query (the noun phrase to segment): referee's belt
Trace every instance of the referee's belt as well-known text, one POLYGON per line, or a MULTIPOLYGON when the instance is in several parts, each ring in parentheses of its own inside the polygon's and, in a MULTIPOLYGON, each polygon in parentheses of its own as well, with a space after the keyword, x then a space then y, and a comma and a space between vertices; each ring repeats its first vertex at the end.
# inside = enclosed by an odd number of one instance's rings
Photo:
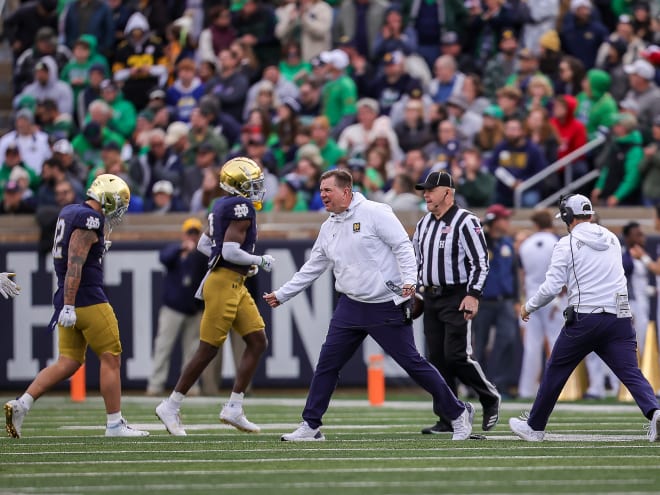
POLYGON ((458 284, 456 285, 442 285, 438 286, 432 285, 428 285, 422 286, 424 294, 435 295, 433 296, 447 295, 451 295, 459 293, 465 293, 467 288, 467 284, 458 284))

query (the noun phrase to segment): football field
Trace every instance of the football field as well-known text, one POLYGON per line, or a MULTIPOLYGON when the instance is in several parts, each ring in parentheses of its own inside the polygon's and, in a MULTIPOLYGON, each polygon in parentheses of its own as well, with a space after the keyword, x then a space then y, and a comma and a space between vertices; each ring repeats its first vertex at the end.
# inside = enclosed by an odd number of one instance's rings
MULTIPOLYGON (((170 437, 153 414, 159 399, 126 396, 122 409, 131 424, 151 431, 151 437, 140 439, 104 439, 104 416, 101 398, 93 397, 81 404, 73 404, 66 397, 48 396, 38 401, 24 423, 22 439, 0 439, 0 494, 236 494, 310 495, 397 494, 471 494, 574 493, 617 494, 660 493, 660 443, 651 444, 646 440, 645 420, 635 405, 612 402, 561 403, 551 418, 545 443, 526 443, 513 436, 508 428, 508 419, 529 408, 529 402, 504 402, 499 426, 482 440, 451 442, 448 435, 420 435, 420 428, 434 424, 429 398, 414 392, 390 393, 383 407, 370 407, 361 394, 338 391, 324 420, 325 442, 293 443, 280 442, 280 435, 296 429, 304 402, 304 393, 283 396, 261 391, 246 400, 245 408, 248 418, 262 427, 261 434, 244 434, 217 421, 222 398, 189 398, 184 404, 182 414, 188 437, 170 437)), ((481 433, 481 410, 476 403, 475 432, 481 433)), ((2 395, 3 403, 13 397, 2 395)))

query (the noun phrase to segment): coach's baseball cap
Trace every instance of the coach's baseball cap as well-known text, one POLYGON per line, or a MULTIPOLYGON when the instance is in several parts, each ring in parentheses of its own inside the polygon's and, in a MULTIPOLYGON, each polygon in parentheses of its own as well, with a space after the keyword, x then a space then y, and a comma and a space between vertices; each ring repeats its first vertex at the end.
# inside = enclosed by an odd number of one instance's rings
POLYGON ((428 190, 433 189, 436 187, 445 186, 443 187, 455 188, 453 180, 450 174, 443 172, 433 172, 428 175, 423 183, 419 183, 415 185, 415 190, 428 190))
POLYGON ((203 227, 201 222, 198 218, 190 217, 183 222, 182 227, 182 232, 187 233, 192 230, 195 230, 202 233, 203 227))
MULTIPOLYGON (((591 201, 585 196, 580 194, 576 194, 567 198, 564 203, 564 208, 571 208, 574 215, 592 215, 596 213, 593 209, 591 201)), ((561 213, 557 213, 554 218, 561 218, 561 213)))

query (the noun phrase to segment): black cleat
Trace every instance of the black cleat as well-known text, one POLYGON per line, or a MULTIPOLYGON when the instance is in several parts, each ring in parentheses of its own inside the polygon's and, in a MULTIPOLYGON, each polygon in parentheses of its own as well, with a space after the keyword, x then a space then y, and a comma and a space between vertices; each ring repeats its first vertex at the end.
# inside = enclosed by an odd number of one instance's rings
POLYGON ((499 418, 499 414, 500 400, 498 399, 496 403, 490 406, 483 408, 483 414, 482 431, 488 431, 494 429, 498 422, 499 418))
POLYGON ((450 433, 454 432, 452 426, 448 423, 441 419, 433 426, 422 429, 421 432, 423 434, 433 434, 450 433))

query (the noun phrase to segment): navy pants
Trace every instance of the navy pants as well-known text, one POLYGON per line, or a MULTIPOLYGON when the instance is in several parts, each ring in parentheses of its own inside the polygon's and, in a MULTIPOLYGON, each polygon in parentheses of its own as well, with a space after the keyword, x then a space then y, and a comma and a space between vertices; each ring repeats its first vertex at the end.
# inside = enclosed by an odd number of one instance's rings
POLYGON ((433 411, 439 416, 455 419, 464 411, 464 404, 457 399, 437 369, 419 354, 414 342, 412 326, 404 323, 402 310, 392 302, 367 304, 355 301, 345 296, 341 296, 332 318, 326 339, 321 349, 318 363, 311 384, 305 408, 301 417, 314 429, 322 425, 322 418, 328 407, 331 396, 337 384, 340 371, 356 351, 365 338, 369 335, 403 368, 414 381, 433 396, 433 411))
POLYGON ((564 386, 571 373, 586 356, 593 351, 605 362, 628 389, 644 415, 649 418, 653 411, 659 408, 653 389, 638 367, 636 334, 629 318, 617 318, 614 314, 602 313, 600 314, 578 314, 575 322, 569 326, 562 329, 549 358, 536 398, 529 415, 528 423, 531 428, 538 431, 544 431, 549 417, 564 386))

